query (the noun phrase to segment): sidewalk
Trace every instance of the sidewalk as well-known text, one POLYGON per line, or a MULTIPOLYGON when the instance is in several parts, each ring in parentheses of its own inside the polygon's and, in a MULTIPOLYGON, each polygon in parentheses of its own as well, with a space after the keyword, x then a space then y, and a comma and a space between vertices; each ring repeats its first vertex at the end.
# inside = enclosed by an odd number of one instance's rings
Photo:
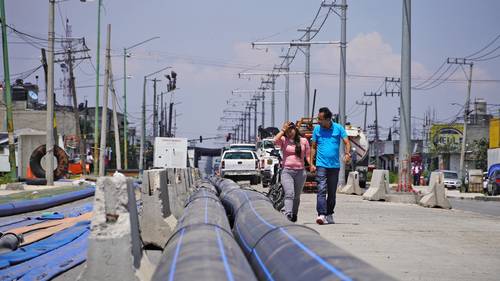
POLYGON ((337 194, 337 203, 335 220, 337 224, 321 226, 315 224, 316 210, 316 194, 303 194, 300 209, 298 222, 317 230, 321 235, 333 243, 396 278, 402 280, 497 280, 500 275, 500 219, 493 217, 457 210, 431 209, 413 205, 383 202, 373 202, 365 201, 359 196, 337 194))

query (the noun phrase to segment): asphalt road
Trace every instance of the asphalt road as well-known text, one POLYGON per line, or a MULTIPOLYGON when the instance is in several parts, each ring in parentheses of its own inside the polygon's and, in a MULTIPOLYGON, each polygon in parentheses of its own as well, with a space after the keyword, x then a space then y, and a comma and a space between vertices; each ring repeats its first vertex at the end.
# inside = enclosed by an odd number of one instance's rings
POLYGON ((460 210, 477 213, 484 215, 494 216, 496 217, 500 217, 500 201, 482 201, 478 200, 456 199, 449 199, 453 209, 460 210))

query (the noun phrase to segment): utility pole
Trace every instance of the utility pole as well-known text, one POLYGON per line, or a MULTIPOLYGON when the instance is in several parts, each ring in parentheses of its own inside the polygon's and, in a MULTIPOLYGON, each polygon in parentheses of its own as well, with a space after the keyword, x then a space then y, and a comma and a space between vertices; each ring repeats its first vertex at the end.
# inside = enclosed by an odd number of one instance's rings
POLYGON ((153 80, 152 78, 153 84, 153 138, 157 136, 158 120, 157 99, 157 95, 156 92, 157 88, 156 86, 158 81, 162 81, 155 78, 153 80))
POLYGON ((272 75, 272 87, 271 85, 272 89, 272 103, 271 101, 272 107, 271 123, 271 127, 275 127, 275 88, 276 76, 272 75))
MULTIPOLYGON (((290 74, 288 73, 286 74, 285 75, 285 121, 289 121, 290 119, 289 112, 289 108, 290 104, 289 104, 290 84, 290 74)), ((285 68, 286 72, 289 72, 290 70, 290 60, 291 56, 287 55, 285 56, 280 56, 281 59, 282 57, 285 61, 285 68)))
MULTIPOLYGON (((364 93, 364 96, 369 97, 374 97, 375 113, 375 118, 374 122, 375 128, 375 139, 374 143, 376 159, 376 168, 379 168, 378 146, 379 140, 379 134, 378 115, 378 105, 377 98, 383 94, 381 93, 371 92, 370 94, 364 93)), ((366 115, 365 117, 365 123, 366 121, 366 115)))
POLYGON ((465 156, 467 137, 467 131, 470 109, 470 103, 471 87, 473 67, 473 62, 464 58, 448 58, 447 61, 448 64, 456 64, 460 66, 467 65, 469 66, 469 73, 467 79, 467 93, 464 108, 464 117, 463 134, 461 146, 459 173, 460 178, 464 183, 465 171, 464 166, 465 160, 465 156))
POLYGON ((123 91, 124 107, 123 111, 124 117, 124 129, 123 127, 124 133, 124 169, 127 170, 128 168, 128 132, 127 109, 127 81, 128 75, 127 77, 126 59, 130 55, 126 52, 136 47, 146 43, 152 40, 158 39, 160 37, 156 36, 154 37, 153 37, 133 45, 127 48, 124 48, 123 53, 123 70, 124 74, 123 91))
POLYGON ((112 101, 113 118, 114 132, 115 149, 116 159, 116 167, 117 171, 122 169, 121 162, 121 153, 120 140, 119 127, 117 113, 117 99, 116 90, 114 86, 114 81, 113 76, 112 65, 113 64, 109 63, 110 83, 111 83, 112 101))
POLYGON ((251 115, 251 111, 252 107, 250 103, 247 105, 248 111, 248 142, 251 142, 251 118, 252 120, 251 115))
POLYGON ((14 129, 13 118, 12 94, 11 89, 9 62, 8 51, 8 46, 6 26, 7 26, 4 0, 0 0, 0 15, 1 19, 2 41, 3 66, 4 68, 4 79, 5 83, 4 90, 4 94, 6 106, 6 116, 8 136, 9 156, 10 171, 9 175, 11 179, 15 179, 17 176, 17 171, 15 149, 14 129))
POLYGON ((164 132, 163 128, 164 124, 164 105, 163 98, 164 92, 160 92, 160 113, 159 130, 159 136, 162 137, 164 136, 164 132))
POLYGON ((399 160, 399 164, 398 191, 402 191, 409 192, 413 191, 412 187, 411 170, 411 90, 411 0, 403 0, 402 21, 402 41, 401 64, 401 85, 400 108, 401 112, 400 125, 399 160))
POLYGON ((356 104, 359 105, 364 106, 364 116, 363 131, 367 132, 366 131, 367 115, 367 108, 372 105, 372 102, 356 101, 356 104))
POLYGON ((49 0, 49 20, 48 43, 48 55, 47 59, 48 69, 47 101, 46 124, 46 133, 47 131, 46 140, 46 173, 47 185, 49 186, 54 184, 54 173, 53 175, 54 167, 54 119, 54 35, 55 37, 54 27, 55 0, 49 0))
POLYGON ((257 105, 258 97, 255 97, 253 98, 254 102, 253 104, 254 108, 254 141, 257 142, 258 133, 257 130, 257 105))
POLYGON ((72 50, 71 45, 68 51, 67 60, 69 68, 69 72, 70 80, 69 80, 72 97, 74 115, 75 119, 75 129, 77 138, 79 141, 80 163, 82 170, 83 174, 86 175, 86 166, 85 161, 86 157, 84 140, 82 137, 80 125, 80 116, 79 112, 78 105, 76 90, 76 86, 73 67, 73 63, 72 50))
MULTIPOLYGON (((305 85, 304 106, 304 116, 310 116, 310 53, 310 45, 306 45, 304 48, 305 62, 305 85)), ((299 32, 305 32, 305 37, 304 41, 306 42, 310 42, 311 38, 310 33, 313 32, 318 32, 320 31, 316 29, 312 29, 308 27, 309 28, 302 29, 298 29, 299 32)))
MULTIPOLYGON (((94 165, 94 175, 98 175, 99 167, 99 162, 96 160, 100 158, 99 150, 99 121, 98 123, 99 115, 99 104, 100 70, 100 39, 101 35, 100 34, 101 14, 102 0, 98 0, 98 8, 97 31, 97 36, 96 59, 96 94, 95 103, 94 138, 94 160, 95 158, 94 165)), ((56 1, 52 0, 50 1, 56 1)))
POLYGON ((173 113, 173 109, 174 103, 172 102, 170 102, 169 107, 169 112, 168 129, 168 137, 172 137, 172 125, 173 113))
POLYGON ((109 87, 111 58, 110 57, 111 25, 108 23, 107 28, 106 56, 105 73, 104 90, 103 99, 103 107, 101 121, 101 129, 102 131, 100 136, 101 138, 100 143, 99 166, 99 176, 105 176, 105 164, 104 159, 105 161, 106 147, 106 137, 108 129, 107 127, 108 103, 108 95, 109 87))
MULTIPOLYGON (((140 174, 142 175, 143 170, 144 166, 144 160, 146 129, 146 86, 148 77, 155 75, 167 69, 172 68, 169 66, 161 69, 152 73, 148 74, 144 76, 143 87, 142 108, 142 121, 141 136, 140 145, 139 162, 139 166, 140 174)), ((172 105, 171 103, 171 110, 172 110, 173 103, 172 105)))
POLYGON ((43 47, 41 50, 41 61, 44 71, 45 92, 45 100, 47 103, 48 90, 47 92, 48 84, 48 66, 46 54, 46 51, 43 47))

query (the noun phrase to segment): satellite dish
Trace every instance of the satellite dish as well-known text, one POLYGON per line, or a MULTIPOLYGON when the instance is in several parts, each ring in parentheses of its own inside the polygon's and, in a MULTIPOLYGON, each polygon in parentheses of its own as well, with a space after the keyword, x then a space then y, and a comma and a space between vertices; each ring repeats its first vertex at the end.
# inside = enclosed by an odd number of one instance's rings
POLYGON ((38 99, 38 94, 36 92, 32 91, 28 91, 28 94, 31 99, 36 100, 38 99))

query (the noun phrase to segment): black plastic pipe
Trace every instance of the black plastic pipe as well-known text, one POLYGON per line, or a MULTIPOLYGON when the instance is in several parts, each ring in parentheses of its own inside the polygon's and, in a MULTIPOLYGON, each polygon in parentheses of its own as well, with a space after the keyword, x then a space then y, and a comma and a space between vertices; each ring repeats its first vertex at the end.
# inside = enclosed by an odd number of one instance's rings
POLYGON ((259 280, 285 280, 289 281, 298 280, 393 280, 393 278, 383 273, 334 245, 320 236, 317 232, 305 226, 289 222, 283 215, 275 210, 270 202, 255 195, 253 191, 241 189, 237 192, 238 185, 230 180, 217 180, 212 178, 211 182, 224 194, 222 203, 233 205, 225 209, 237 210, 234 214, 233 234, 249 260, 256 275, 259 280))
POLYGON ((217 196, 216 189, 206 182, 198 185, 198 188, 188 200, 185 210, 165 248, 162 257, 154 274, 152 280, 226 280, 230 281, 239 280, 257 280, 248 261, 234 238, 223 206, 217 196))

